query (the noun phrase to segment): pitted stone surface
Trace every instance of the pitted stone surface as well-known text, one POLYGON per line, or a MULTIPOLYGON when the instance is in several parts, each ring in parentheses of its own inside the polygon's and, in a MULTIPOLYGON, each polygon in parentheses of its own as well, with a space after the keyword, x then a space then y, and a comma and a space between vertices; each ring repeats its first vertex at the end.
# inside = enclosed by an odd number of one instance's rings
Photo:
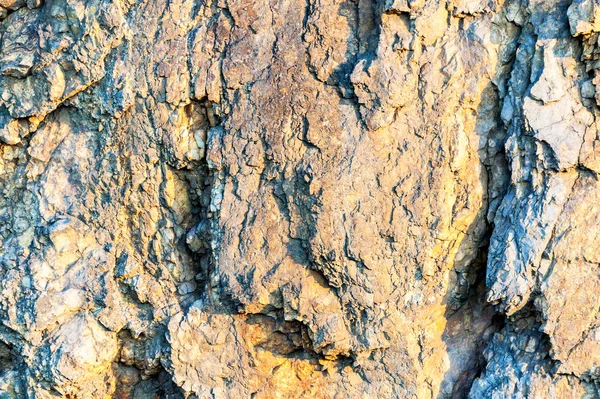
POLYGON ((600 2, 593 0, 0 0, 0 398, 420 398, 596 397, 600 359, 600 257, 597 253, 600 152, 598 129, 600 2))

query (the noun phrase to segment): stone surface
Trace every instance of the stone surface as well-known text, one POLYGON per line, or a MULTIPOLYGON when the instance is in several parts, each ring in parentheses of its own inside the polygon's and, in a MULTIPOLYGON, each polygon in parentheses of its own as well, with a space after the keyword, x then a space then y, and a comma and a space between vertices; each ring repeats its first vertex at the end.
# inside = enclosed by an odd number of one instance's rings
POLYGON ((600 393, 600 255, 597 246, 600 217, 600 136, 598 132, 600 3, 594 0, 50 0, 0 0, 0 398, 547 398, 598 397, 600 393))

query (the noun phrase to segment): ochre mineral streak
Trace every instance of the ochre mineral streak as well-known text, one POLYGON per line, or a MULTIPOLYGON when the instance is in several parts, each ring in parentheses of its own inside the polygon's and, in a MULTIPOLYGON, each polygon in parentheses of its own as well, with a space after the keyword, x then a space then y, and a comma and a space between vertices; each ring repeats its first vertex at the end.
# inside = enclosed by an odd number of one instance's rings
POLYGON ((0 399, 288 399, 598 398, 600 394, 600 119, 600 0, 0 0, 0 399))

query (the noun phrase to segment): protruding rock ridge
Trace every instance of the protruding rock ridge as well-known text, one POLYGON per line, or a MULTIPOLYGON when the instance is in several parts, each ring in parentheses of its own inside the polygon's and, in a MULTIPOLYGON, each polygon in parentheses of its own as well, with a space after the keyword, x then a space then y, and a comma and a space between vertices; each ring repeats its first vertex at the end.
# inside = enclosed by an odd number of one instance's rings
POLYGON ((488 271, 489 300, 500 303, 500 308, 510 316, 505 328, 491 343, 486 355, 488 363, 486 371, 473 387, 471 397, 522 397, 597 397, 598 393, 594 387, 597 345, 593 332, 597 325, 595 250, 590 242, 595 236, 595 198, 597 194, 596 139, 597 132, 593 53, 590 37, 595 34, 595 19, 600 9, 595 1, 567 1, 531 2, 527 4, 507 94, 503 100, 502 118, 509 132, 506 148, 511 164, 511 185, 497 213, 489 250, 488 271))
POLYGON ((11 398, 328 398, 593 397, 599 362, 596 240, 597 154, 597 64, 600 6, 593 0, 49 0, 0 0, 0 298, 0 396, 11 398))

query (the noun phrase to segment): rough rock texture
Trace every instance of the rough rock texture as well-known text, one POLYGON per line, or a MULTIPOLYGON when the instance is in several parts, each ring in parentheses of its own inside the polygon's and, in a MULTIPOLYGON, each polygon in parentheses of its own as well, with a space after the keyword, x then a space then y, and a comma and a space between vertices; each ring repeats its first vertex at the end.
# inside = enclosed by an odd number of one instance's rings
POLYGON ((0 398, 215 398, 591 398, 600 396, 600 131, 600 0, 119 0, 0 0, 0 398))

